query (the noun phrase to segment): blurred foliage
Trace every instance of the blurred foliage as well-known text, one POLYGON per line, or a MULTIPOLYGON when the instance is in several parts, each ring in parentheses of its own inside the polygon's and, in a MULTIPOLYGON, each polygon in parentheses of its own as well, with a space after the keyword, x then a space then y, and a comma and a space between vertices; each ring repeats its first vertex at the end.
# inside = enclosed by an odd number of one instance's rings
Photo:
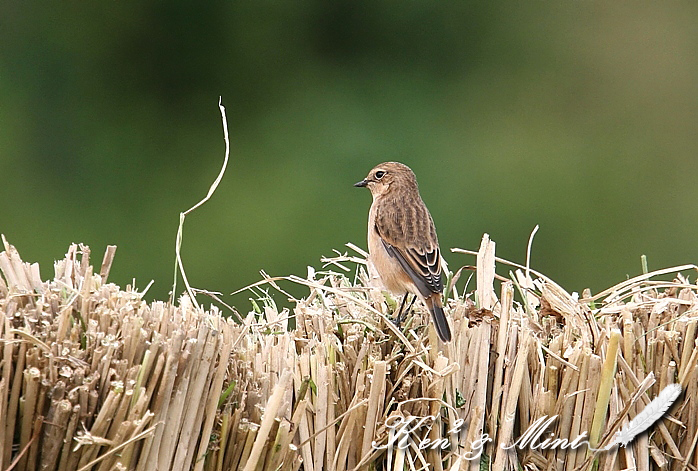
MULTIPOLYGON (((640 271, 640 254, 648 255, 650 269, 697 261, 698 187, 695 183, 698 143, 698 2, 454 2, 345 0, 332 2, 314 1, 4 3, 0 30, 0 229, 28 260, 40 261, 45 272, 73 241, 90 244, 97 265, 106 244, 119 245, 111 279, 125 286, 134 276, 140 288, 155 279, 149 297, 165 299, 170 288, 178 214, 203 197, 221 165, 224 150, 217 101, 220 94, 228 112, 232 146, 230 168, 213 200, 186 219, 183 256, 192 285, 227 293, 259 279, 260 268, 273 275, 300 274, 349 240, 364 247, 369 193, 350 186, 379 161, 400 160, 415 169, 424 198, 436 222, 442 247, 477 248, 483 232, 491 234, 500 256, 523 263, 528 235, 536 223, 542 226, 534 242, 532 265, 571 290, 604 288, 640 271)), ((452 269, 475 260, 444 251, 452 269)), ((247 311, 246 294, 231 300, 247 311)))

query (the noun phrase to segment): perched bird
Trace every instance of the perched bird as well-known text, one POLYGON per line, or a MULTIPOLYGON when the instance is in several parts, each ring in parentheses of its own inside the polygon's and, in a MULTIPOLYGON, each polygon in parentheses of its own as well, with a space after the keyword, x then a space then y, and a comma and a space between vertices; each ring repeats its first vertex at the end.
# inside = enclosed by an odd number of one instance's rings
POLYGON ((395 294, 404 294, 397 320, 399 322, 407 297, 411 293, 415 295, 411 303, 418 297, 424 302, 431 313, 438 334, 442 341, 447 342, 451 340, 451 331, 443 309, 442 298, 443 285, 441 273, 441 256, 434 224, 431 216, 420 195, 415 175, 408 166, 397 162, 385 162, 374 167, 366 178, 356 183, 355 187, 367 187, 371 192, 373 200, 369 213, 368 232, 369 259, 373 264, 385 288, 395 294))

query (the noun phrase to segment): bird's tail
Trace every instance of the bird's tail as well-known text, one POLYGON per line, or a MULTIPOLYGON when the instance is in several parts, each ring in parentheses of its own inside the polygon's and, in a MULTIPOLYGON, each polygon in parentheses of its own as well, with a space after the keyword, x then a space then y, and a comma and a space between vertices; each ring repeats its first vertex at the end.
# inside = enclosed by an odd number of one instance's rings
POLYGON ((452 336, 448 321, 442 306, 441 295, 439 294, 435 294, 426 299, 427 306, 431 312, 433 321, 439 338, 444 342, 449 342, 452 338, 452 336))

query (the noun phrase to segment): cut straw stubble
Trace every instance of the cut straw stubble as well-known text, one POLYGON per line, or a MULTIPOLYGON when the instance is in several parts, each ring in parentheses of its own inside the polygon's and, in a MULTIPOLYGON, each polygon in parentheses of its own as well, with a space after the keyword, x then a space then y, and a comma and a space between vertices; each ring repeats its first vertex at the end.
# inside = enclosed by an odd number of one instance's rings
MULTIPOLYGON (((229 469, 339 471, 372 467, 454 469, 482 466, 536 469, 572 469, 582 464, 585 453, 560 450, 500 450, 497 445, 514 441, 518 432, 543 415, 562 414, 549 431, 563 439, 594 428, 594 410, 602 401, 602 358, 609 358, 611 330, 618 325, 617 371, 613 373, 601 436, 606 436, 614 416, 630 421, 654 396, 661 385, 680 381, 686 390, 669 421, 659 421, 642 450, 635 445, 599 462, 615 470, 625 462, 653 470, 677 460, 688 469, 698 464, 695 451, 697 350, 695 342, 698 304, 698 288, 679 275, 675 283, 663 282, 672 291, 663 294, 645 278, 623 288, 610 304, 598 303, 593 309, 534 271, 516 280, 526 290, 527 308, 512 298, 513 281, 503 283, 500 301, 496 299, 493 276, 479 282, 476 298, 489 303, 491 312, 477 311, 468 298, 450 299, 446 307, 452 319, 454 339, 447 347, 437 343, 422 306, 414 306, 411 322, 397 334, 382 294, 362 283, 368 279, 360 273, 355 284, 335 272, 315 272, 304 282, 311 294, 298 302, 291 314, 262 299, 261 314, 248 314, 240 325, 222 318, 216 308, 199 309, 185 295, 176 306, 160 302, 146 303, 133 286, 122 290, 91 270, 87 248, 71 247, 63 260, 56 262, 56 276, 49 282, 40 281, 37 266, 24 263, 7 244, 0 287, 0 407, 12 416, 0 426, 0 464, 5 470, 18 455, 21 443, 30 444, 17 462, 65 471, 76 471, 79 462, 93 471, 119 467, 144 471, 170 465, 200 471, 229 469), (416 440, 404 449, 375 450, 372 443, 388 444, 387 418, 393 414, 437 417, 427 438, 449 440, 450 451, 420 450, 416 440), (467 462, 459 458, 483 432, 497 438, 480 461, 467 462), (660 382, 624 413, 630 397, 651 371, 660 382), (70 412, 65 427, 53 427, 48 418, 70 412), (282 378, 290 370, 293 377, 275 399, 282 378), (295 315, 299 330, 288 331, 288 318, 295 315), (38 383, 27 380, 33 367, 40 371, 38 383), (456 419, 465 419, 461 432, 451 430, 456 419), (31 438, 39 427, 44 427, 35 442, 31 438), (33 415, 23 416, 32 402, 33 415)), ((494 273, 493 244, 484 243, 480 260, 493 264, 478 271, 484 275, 494 273)), ((349 264, 351 257, 338 256, 332 264, 349 264)))

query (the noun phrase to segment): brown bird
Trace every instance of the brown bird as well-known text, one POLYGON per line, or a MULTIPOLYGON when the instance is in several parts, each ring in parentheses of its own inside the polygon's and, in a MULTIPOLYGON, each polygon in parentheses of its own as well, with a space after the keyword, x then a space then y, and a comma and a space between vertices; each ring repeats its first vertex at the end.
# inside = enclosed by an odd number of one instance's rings
POLYGON ((431 313, 438 334, 442 341, 447 342, 451 340, 451 331, 443 309, 442 298, 443 284, 442 279, 440 250, 433 220, 420 195, 415 175, 411 169, 402 163, 394 162, 385 162, 373 168, 365 179, 356 183, 355 187, 367 187, 371 192, 373 200, 369 213, 368 228, 369 257, 386 289, 396 294, 404 294, 397 319, 398 324, 409 293, 414 294, 412 304, 417 296, 424 302, 431 313))

